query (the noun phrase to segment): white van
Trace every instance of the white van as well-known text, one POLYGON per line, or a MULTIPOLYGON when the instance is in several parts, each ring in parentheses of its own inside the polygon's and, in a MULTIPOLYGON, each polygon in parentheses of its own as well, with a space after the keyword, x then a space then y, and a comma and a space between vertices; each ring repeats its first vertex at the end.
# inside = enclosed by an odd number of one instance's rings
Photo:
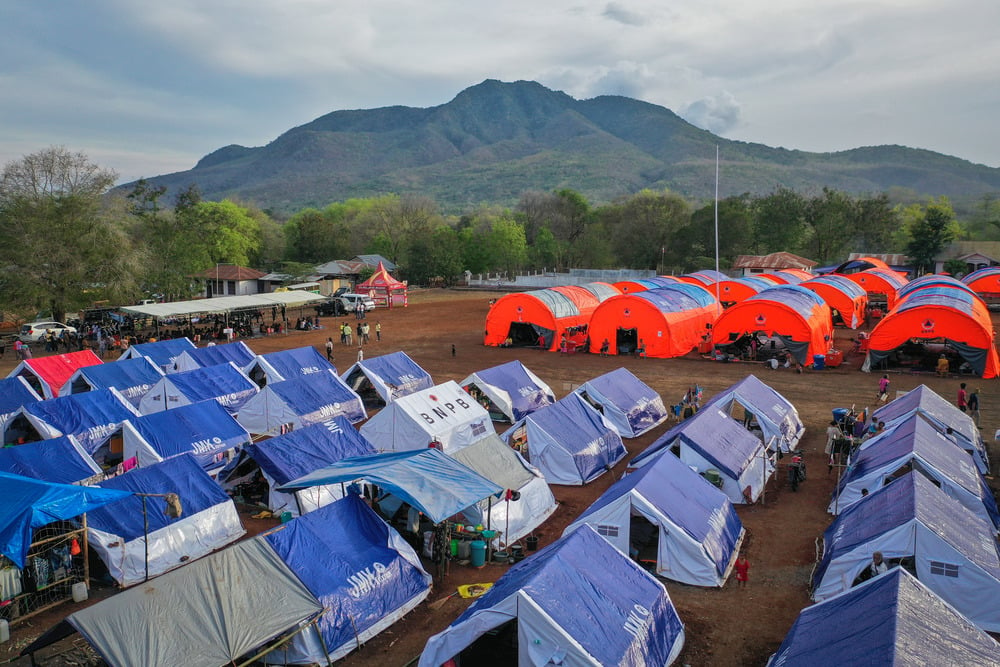
POLYGON ((364 304, 365 312, 375 310, 376 305, 374 301, 370 296, 356 293, 343 294, 339 297, 341 304, 346 312, 355 312, 359 303, 364 304))

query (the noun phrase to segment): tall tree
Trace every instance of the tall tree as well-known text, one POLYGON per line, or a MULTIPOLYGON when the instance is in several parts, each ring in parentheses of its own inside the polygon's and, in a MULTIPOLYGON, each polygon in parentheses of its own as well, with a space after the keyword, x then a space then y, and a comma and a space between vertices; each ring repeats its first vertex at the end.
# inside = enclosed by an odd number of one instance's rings
POLYGON ((647 189, 617 201, 612 206, 602 207, 595 214, 608 231, 612 249, 621 264, 637 269, 657 269, 661 266, 664 253, 676 231, 690 223, 690 208, 682 197, 668 191, 653 191, 647 189))
POLYGON ((73 153, 62 147, 51 147, 6 164, 0 179, 0 263, 5 269, 0 275, 0 291, 9 308, 28 312, 47 307, 54 318, 63 319, 66 313, 98 300, 123 300, 133 298, 138 292, 136 276, 140 273, 139 256, 128 233, 127 217, 120 199, 105 200, 104 195, 115 182, 116 174, 93 163, 82 153, 73 153))
POLYGON ((954 212, 947 198, 942 197, 928 204, 921 212, 919 207, 907 209, 911 216, 908 227, 910 239, 907 245, 907 252, 918 274, 934 270, 934 260, 948 244, 957 236, 959 229, 954 219, 954 212))
POLYGON ((805 231, 804 218, 805 201, 803 196, 788 188, 780 187, 775 192, 756 200, 754 208, 754 231, 751 248, 753 254, 761 255, 779 251, 798 252, 803 241, 805 231))

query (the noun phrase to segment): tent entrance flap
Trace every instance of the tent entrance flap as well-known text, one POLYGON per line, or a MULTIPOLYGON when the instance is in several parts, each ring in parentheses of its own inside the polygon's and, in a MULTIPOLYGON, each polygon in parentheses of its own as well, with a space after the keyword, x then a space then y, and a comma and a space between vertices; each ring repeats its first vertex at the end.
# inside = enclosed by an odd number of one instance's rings
POLYGON ((808 358, 809 341, 801 342, 792 340, 790 337, 775 333, 775 337, 782 341, 788 351, 800 364, 807 365, 811 364, 812 360, 808 358))
POLYGON ((486 631, 472 643, 460 652, 457 664, 464 665, 475 665, 487 667, 504 667, 518 664, 518 621, 514 619, 486 631))
POLYGON ((537 347, 539 337, 544 338, 546 348, 551 345, 553 339, 554 331, 531 323, 515 322, 511 322, 508 333, 508 337, 512 340, 512 346, 519 347, 537 347))
POLYGON ((644 516, 633 511, 630 518, 629 541, 629 555, 645 569, 655 574, 658 570, 659 528, 644 516))
POLYGON ((618 328, 616 332, 616 347, 618 355, 628 355, 633 353, 637 347, 638 343, 638 336, 636 328, 624 329, 626 328, 618 328))

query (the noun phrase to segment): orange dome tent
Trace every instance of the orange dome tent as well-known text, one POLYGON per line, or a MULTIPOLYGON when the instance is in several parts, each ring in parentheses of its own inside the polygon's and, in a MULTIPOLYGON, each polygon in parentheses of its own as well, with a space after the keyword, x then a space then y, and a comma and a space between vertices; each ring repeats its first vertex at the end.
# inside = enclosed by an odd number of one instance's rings
POLYGON ((969 287, 974 292, 984 299, 995 300, 1000 298, 1000 267, 986 267, 973 272, 963 277, 961 281, 969 287))
POLYGON ((811 363, 814 355, 827 353, 833 343, 830 308, 816 293, 796 285, 779 285, 764 291, 741 302, 724 311, 713 327, 713 344, 723 345, 737 339, 746 333, 762 332, 767 335, 779 337, 798 362, 804 365, 811 363))
POLYGON ((786 284, 797 284, 815 277, 812 273, 803 269, 793 268, 775 270, 774 275, 781 276, 786 279, 786 284))
POLYGON ((907 283, 907 279, 899 273, 889 269, 873 268, 862 271, 843 275, 858 284, 866 291, 870 302, 885 302, 887 309, 891 310, 895 304, 897 296, 896 292, 907 283))
POLYGON ((863 370, 869 370, 888 357, 894 350, 911 341, 931 342, 942 340, 965 360, 977 374, 985 378, 996 377, 1000 364, 994 342, 994 334, 989 311, 981 299, 965 290, 950 286, 939 285, 926 287, 908 294, 873 328, 869 342, 869 351, 863 370))
MULTIPOLYGON (((721 304, 727 308, 780 283, 766 276, 760 275, 751 277, 733 278, 719 281, 717 287, 721 304)), ((716 287, 712 286, 710 290, 715 293, 716 287)))
POLYGON ((590 322, 591 352, 596 353, 600 351, 604 341, 609 341, 609 354, 631 354, 641 350, 646 357, 665 358, 683 356, 696 347, 717 315, 718 305, 714 296, 705 288, 695 285, 680 283, 660 288, 612 297, 600 304, 594 312, 590 322))
POLYGON ((541 339, 546 350, 558 350, 564 334, 574 347, 584 345, 592 313, 601 302, 620 293, 618 289, 608 283, 590 283, 580 286, 572 285, 505 295, 496 301, 486 316, 484 344, 488 346, 502 346, 509 337, 514 347, 537 347, 541 339))
POLYGON ((868 300, 868 295, 860 285, 844 276, 831 274, 814 278, 798 285, 815 292, 833 309, 839 313, 841 323, 848 328, 856 329, 864 323, 868 300))
POLYGON ((634 293, 671 285, 681 282, 678 278, 670 276, 658 276, 650 278, 631 280, 627 280, 614 283, 614 287, 620 290, 622 294, 634 293))

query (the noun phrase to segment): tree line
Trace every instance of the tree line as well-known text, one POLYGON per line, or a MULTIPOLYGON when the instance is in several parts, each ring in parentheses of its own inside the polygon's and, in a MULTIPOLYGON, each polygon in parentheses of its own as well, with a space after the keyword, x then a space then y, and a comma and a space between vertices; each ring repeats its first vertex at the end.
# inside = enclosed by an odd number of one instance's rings
POLYGON ((400 276, 414 284, 454 283, 464 271, 514 274, 528 269, 611 268, 651 269, 665 275, 715 267, 716 233, 721 268, 728 268, 738 255, 787 251, 826 264, 841 262, 849 252, 907 253, 918 267, 931 268, 931 261, 949 241, 966 237, 988 238, 1000 232, 1000 203, 988 196, 970 220, 959 222, 945 197, 906 205, 893 204, 885 193, 859 197, 828 188, 810 195, 779 186, 766 196, 739 195, 712 202, 692 202, 668 190, 644 190, 595 206, 575 190, 523 193, 514 209, 484 205, 459 216, 443 216, 434 200, 426 196, 389 194, 304 209, 281 222, 256 205, 236 200, 204 201, 194 185, 169 198, 165 189, 140 179, 127 193, 112 189, 118 175, 91 162, 85 155, 55 146, 7 164, 0 181, 0 286, 4 310, 28 317, 43 309, 55 318, 97 302, 129 303, 152 293, 179 300, 193 295, 192 275, 224 262, 304 277, 320 263, 367 253, 381 254, 398 265, 400 276))

